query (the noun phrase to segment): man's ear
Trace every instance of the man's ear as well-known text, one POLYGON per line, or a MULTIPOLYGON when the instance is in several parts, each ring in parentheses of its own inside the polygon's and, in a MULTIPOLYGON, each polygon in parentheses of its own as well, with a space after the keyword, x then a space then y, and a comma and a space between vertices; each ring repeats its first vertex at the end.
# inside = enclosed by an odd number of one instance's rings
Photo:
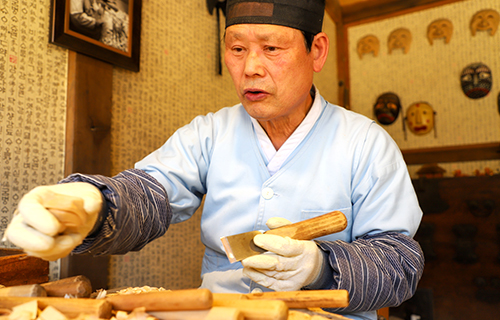
POLYGON ((315 72, 320 72, 325 64, 328 55, 329 49, 329 39, 325 32, 319 32, 314 38, 311 48, 311 53, 314 59, 313 66, 315 72))

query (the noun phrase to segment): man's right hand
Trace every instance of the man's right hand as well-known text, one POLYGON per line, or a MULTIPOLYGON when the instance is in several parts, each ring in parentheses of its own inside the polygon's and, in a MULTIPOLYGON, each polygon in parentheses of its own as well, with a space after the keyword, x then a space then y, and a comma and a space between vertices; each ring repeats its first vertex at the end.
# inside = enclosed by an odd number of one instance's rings
POLYGON ((102 207, 102 195, 96 187, 88 183, 82 182, 70 183, 38 187, 32 190, 21 199, 15 214, 5 232, 7 239, 17 246, 25 250, 28 255, 35 256, 46 260, 53 261, 66 256, 77 246, 78 246, 94 227, 102 207))

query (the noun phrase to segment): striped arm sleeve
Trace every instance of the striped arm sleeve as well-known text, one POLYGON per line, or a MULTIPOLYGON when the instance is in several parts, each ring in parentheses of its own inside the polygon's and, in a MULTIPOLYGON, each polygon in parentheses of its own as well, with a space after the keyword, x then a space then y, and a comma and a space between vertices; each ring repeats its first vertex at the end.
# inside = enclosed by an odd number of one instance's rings
POLYGON ((339 241, 334 242, 318 241, 319 246, 325 251, 329 253, 329 261, 333 271, 333 286, 329 289, 343 289, 349 291, 350 303, 348 307, 340 309, 327 309, 331 312, 342 313, 357 312, 375 310, 385 307, 397 306, 414 295, 423 272, 424 264, 424 255, 418 243, 410 237, 400 233, 392 232, 386 232, 374 235, 367 235, 350 243, 339 241))
POLYGON ((90 183, 99 188, 106 202, 106 212, 102 213, 104 218, 101 228, 85 239, 81 245, 74 249, 73 253, 89 253, 95 255, 124 254, 130 251, 138 251, 148 243, 161 236, 166 232, 170 224, 172 213, 168 201, 167 193, 161 184, 154 178, 141 170, 131 169, 121 172, 113 178, 97 175, 72 174, 59 183, 77 182, 77 181, 90 183))

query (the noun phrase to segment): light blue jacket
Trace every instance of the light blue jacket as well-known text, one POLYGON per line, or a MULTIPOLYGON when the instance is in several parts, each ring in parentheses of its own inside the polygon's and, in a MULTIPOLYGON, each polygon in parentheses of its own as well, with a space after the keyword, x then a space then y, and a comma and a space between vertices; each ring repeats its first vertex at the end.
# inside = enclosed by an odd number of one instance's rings
POLYGON ((422 214, 407 169, 397 145, 383 129, 371 120, 363 116, 326 102, 321 96, 322 104, 322 113, 313 128, 276 174, 271 177, 268 171, 250 118, 241 104, 230 108, 225 108, 215 113, 197 117, 188 125, 180 129, 159 149, 137 163, 136 167, 155 177, 166 189, 174 214, 171 222, 177 223, 190 218, 200 204, 204 193, 206 195, 201 224, 201 238, 206 247, 202 272, 205 285, 214 291, 249 292, 251 284, 238 275, 220 274, 228 270, 241 269, 241 263, 230 264, 225 256, 220 237, 255 230, 267 230, 265 223, 269 218, 279 216, 295 222, 336 210, 342 211, 348 219, 348 228, 342 232, 321 238, 325 240, 352 242, 360 236, 394 230, 413 237, 418 227, 422 214))

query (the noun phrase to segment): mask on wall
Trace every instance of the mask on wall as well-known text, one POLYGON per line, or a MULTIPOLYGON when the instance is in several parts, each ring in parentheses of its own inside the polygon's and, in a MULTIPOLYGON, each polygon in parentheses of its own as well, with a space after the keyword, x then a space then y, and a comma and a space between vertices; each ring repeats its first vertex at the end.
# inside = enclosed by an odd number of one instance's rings
POLYGON ((498 29, 500 20, 500 15, 497 11, 490 9, 487 10, 483 10, 476 13, 473 17, 471 21, 471 31, 473 36, 475 36, 477 31, 488 31, 492 37, 498 29))
POLYGON ((432 107, 428 103, 424 102, 413 103, 407 110, 406 119, 410 131, 417 135, 423 135, 429 133, 434 127, 435 118, 434 120, 435 113, 432 107))
POLYGON ((444 38, 445 39, 445 43, 449 43, 450 42, 453 31, 453 25, 451 21, 446 19, 441 19, 433 22, 428 26, 427 35, 431 45, 433 45, 433 40, 436 39, 440 39, 444 38))
POLYGON ((379 41, 377 37, 373 35, 368 35, 359 40, 357 46, 357 52, 358 54, 360 59, 362 59, 362 56, 366 54, 371 53, 376 57, 378 56, 380 46, 379 41))
POLYGON ((392 92, 388 92, 383 94, 378 97, 376 102, 374 106, 374 113, 378 122, 384 125, 389 125, 393 123, 397 118, 399 114, 401 107, 400 100, 398 96, 392 92))
POLYGON ((391 54, 393 50, 398 49, 402 49, 405 54, 409 52, 411 43, 412 41, 412 37, 411 33, 408 29, 402 28, 393 31, 389 36, 388 40, 388 44, 389 54, 391 54))
POLYGON ((462 71, 461 78, 461 86, 463 91, 466 96, 472 99, 478 99, 486 96, 490 92, 492 85, 492 77, 491 70, 485 65, 481 63, 476 63, 468 66, 462 71))

